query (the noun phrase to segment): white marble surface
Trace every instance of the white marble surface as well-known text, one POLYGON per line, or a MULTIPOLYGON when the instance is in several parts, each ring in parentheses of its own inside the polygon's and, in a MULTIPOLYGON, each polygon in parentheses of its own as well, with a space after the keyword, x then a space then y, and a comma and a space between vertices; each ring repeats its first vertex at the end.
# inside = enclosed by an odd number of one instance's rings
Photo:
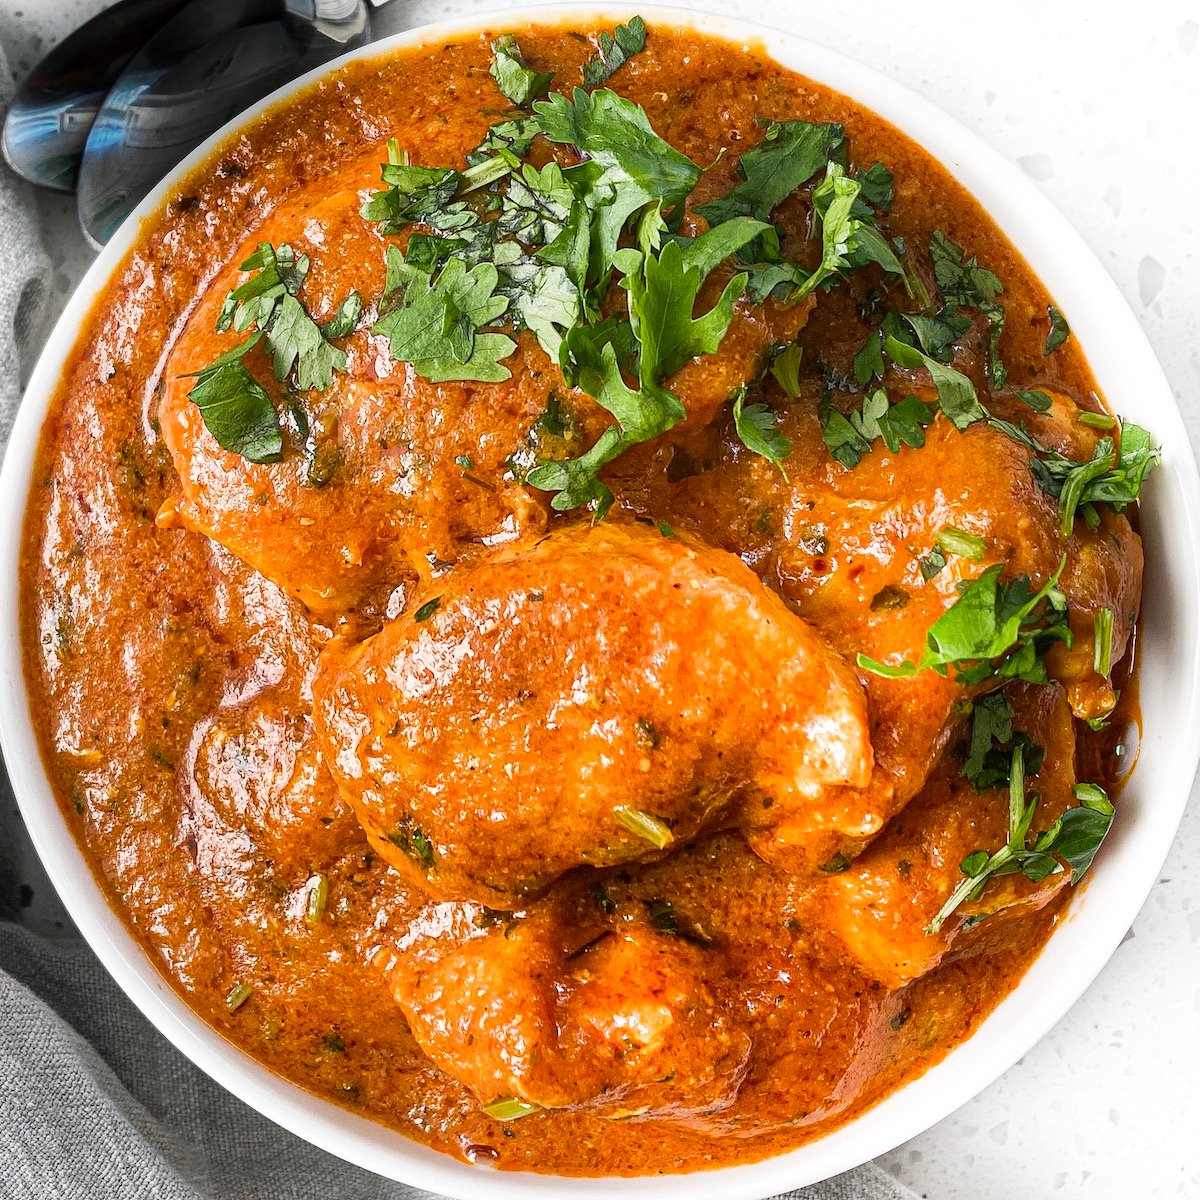
MULTIPOLYGON (((1200 300, 1200 159, 1195 135, 1200 116, 1200 11, 1191 0, 1154 0, 1132 5, 1106 0, 1013 0, 988 6, 967 0, 825 0, 821 4, 782 0, 696 0, 695 6, 781 25, 865 61, 925 95, 1023 167, 1082 232, 1130 301, 1150 336, 1180 402, 1195 446, 1200 444, 1200 344, 1195 323, 1200 300)), ((1163 875, 1125 943, 1088 993, 1041 1044, 1001 1080, 951 1118, 886 1157, 886 1166, 931 1200, 1037 1200, 1058 1195, 1095 1200, 1200 1196, 1200 803, 1195 796, 1163 875)), ((99 0, 0 0, 0 39, 19 77, 48 45, 100 5, 99 0)), ((67 289, 89 260, 66 201, 48 197, 41 208, 60 288, 67 289)), ((495 0, 395 1, 376 15, 382 33, 446 15, 501 6, 495 0)))

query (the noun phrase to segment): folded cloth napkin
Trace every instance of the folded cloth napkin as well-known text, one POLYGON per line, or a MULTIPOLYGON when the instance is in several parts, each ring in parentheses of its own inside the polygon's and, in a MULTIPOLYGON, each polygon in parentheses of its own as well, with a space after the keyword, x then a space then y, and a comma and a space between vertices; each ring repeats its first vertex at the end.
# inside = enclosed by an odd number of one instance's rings
MULTIPOLYGON (((24 830, 6 778, 0 773, 0 1009, 5 1018, 0 1042, 0 1195, 9 1200, 403 1200, 423 1200, 431 1193, 388 1181, 349 1165, 286 1132, 227 1093, 171 1046, 125 997, 55 905, 24 830), (32 899, 37 901, 37 931, 26 920, 32 899)), ((50 289, 48 259, 40 244, 33 196, 5 167, 0 167, 0 444, 6 443, 19 400, 22 358, 26 367, 50 289)), ((801 1200, 914 1200, 914 1195, 872 1164, 791 1195, 801 1200)), ((0 110, 6 102, 10 76, 0 47, 0 110)))

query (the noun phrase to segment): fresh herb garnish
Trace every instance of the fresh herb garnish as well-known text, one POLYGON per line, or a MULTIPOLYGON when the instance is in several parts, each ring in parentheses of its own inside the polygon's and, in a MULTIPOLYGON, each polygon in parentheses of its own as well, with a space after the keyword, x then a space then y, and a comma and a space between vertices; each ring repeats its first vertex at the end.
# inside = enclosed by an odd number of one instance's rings
POLYGON ((276 462, 282 458, 283 442, 279 419, 268 394, 246 368, 240 359, 262 338, 257 335, 220 356, 207 366, 192 374, 197 379, 188 396, 197 405, 206 427, 221 447, 256 463, 276 462))
MULTIPOLYGON (((1019 872, 1034 883, 1066 868, 1072 872, 1071 883, 1076 886, 1086 872, 1111 825, 1115 811, 1104 790, 1093 784, 1079 784, 1073 789, 1078 805, 1065 811, 1047 831, 1037 834, 1031 847, 1026 844, 1038 803, 1037 795, 1025 799, 1025 749, 1019 745, 1012 750, 1009 786, 1009 817, 1007 842, 992 853, 980 849, 965 857, 959 867, 966 878, 957 886, 925 930, 935 935, 960 905, 969 900, 978 900, 992 879, 1019 872)), ((989 914, 967 918, 967 925, 977 924, 989 914)))
POLYGON ((938 395, 940 409, 960 432, 978 421, 986 419, 987 413, 980 403, 974 386, 968 377, 918 349, 890 335, 885 338, 884 348, 889 358, 898 366, 908 369, 924 367, 929 372, 938 395))
POLYGON ((414 621, 417 623, 422 623, 429 619, 438 609, 441 603, 441 597, 437 596, 432 598, 421 605, 414 613, 414 621))
POLYGON ((613 811, 615 819, 631 833, 649 843, 658 849, 664 849, 673 842, 674 836, 665 822, 639 809, 628 806, 617 806, 613 811))
POLYGON ((605 31, 600 34, 598 51, 580 68, 584 87, 593 88, 605 82, 633 56, 644 49, 647 38, 647 28, 641 16, 635 16, 626 24, 619 24, 611 35, 605 31))
POLYGON ((772 211, 785 199, 827 166, 835 150, 844 143, 845 131, 841 124, 816 124, 803 121, 775 121, 768 125, 760 142, 741 156, 736 168, 740 182, 725 195, 698 208, 697 212, 712 226, 738 216, 747 216, 764 222, 769 221, 772 211))
POLYGON ((291 380, 300 390, 329 389, 335 371, 346 371, 347 354, 329 341, 352 332, 361 310, 361 297, 352 290, 324 329, 313 320, 297 297, 309 269, 309 259, 284 242, 278 248, 264 241, 240 267, 252 276, 228 294, 216 321, 217 332, 258 330, 253 336, 189 376, 198 379, 188 395, 200 411, 206 427, 221 446, 255 463, 279 462, 284 448, 279 419, 268 394, 242 363, 243 356, 263 340, 277 380, 291 380))
POLYGON ((987 549, 987 542, 980 537, 951 526, 947 526, 940 530, 935 539, 936 546, 945 554, 951 554, 974 561, 981 561, 987 549))
POLYGON ((744 384, 736 394, 733 409, 735 429, 740 440, 749 450, 765 458, 776 466, 786 481, 788 476, 782 462, 791 454, 791 442, 778 431, 779 417, 762 403, 745 404, 747 389, 744 384))
POLYGON ((919 558, 918 564, 923 580, 929 582, 946 567, 948 561, 941 549, 935 546, 928 554, 919 558))
POLYGON ((506 297, 495 294, 500 277, 494 265, 482 263, 468 270, 459 258, 449 260, 436 278, 405 262, 396 247, 388 247, 389 290, 384 295, 385 312, 371 330, 387 339, 393 358, 412 363, 419 374, 433 382, 462 379, 501 383, 512 375, 501 362, 515 350, 515 343, 505 334, 479 331, 497 321, 510 305, 506 297))
POLYGON ((1025 428, 991 417, 990 423, 1015 440, 1033 450, 1031 469, 1040 487, 1059 501, 1060 529, 1064 536, 1069 536, 1079 513, 1093 528, 1099 523, 1093 505, 1104 504, 1119 512, 1138 500, 1144 480, 1160 460, 1160 453, 1154 446, 1147 430, 1131 423, 1120 422, 1119 439, 1104 437, 1098 440, 1091 460, 1079 462, 1041 444, 1025 428))
POLYGON ((309 878, 305 904, 305 915, 308 925, 316 925, 322 918, 326 908, 328 893, 328 880, 326 875, 321 872, 309 878))
POLYGON ((1094 616, 1094 636, 1093 665, 1097 674, 1106 678, 1111 674, 1114 625, 1114 610, 1107 606, 1099 609, 1094 616))
POLYGON ((983 314, 989 323, 988 378, 993 389, 1001 389, 1006 383, 1006 372, 998 354, 998 346, 1005 322, 1005 309, 997 300, 1004 286, 994 273, 979 265, 976 257, 967 258, 962 248, 950 241, 940 229, 932 235, 929 250, 936 283, 943 301, 942 319, 957 317, 960 307, 973 307, 983 314))
POLYGON ((1013 726, 1014 709, 1001 690, 986 694, 975 701, 972 711, 969 750, 960 773, 980 793, 1009 784, 1012 764, 1012 750, 1018 746, 1022 749, 1024 766, 1032 774, 1040 769, 1044 756, 1044 750, 1023 733, 1014 733, 1013 726))
POLYGON ((1040 413, 1044 413, 1050 410, 1052 406, 1051 397, 1044 391, 1037 389, 1017 390, 1015 393, 1020 400, 1029 407, 1040 413))
POLYGON ((774 355, 771 363, 770 372, 789 399, 796 400, 800 394, 799 370, 803 352, 799 343, 793 342, 774 355))
POLYGON ((1070 329, 1065 318, 1059 309, 1052 305, 1048 309, 1050 328, 1045 342, 1044 355, 1048 356, 1069 339, 1070 329))
POLYGON ((944 569, 951 555, 967 558, 971 561, 981 561, 986 550, 986 542, 982 538, 953 527, 944 527, 935 537, 935 544, 928 554, 920 558, 918 564, 924 581, 928 582, 944 569))
POLYGON ((1008 581, 1001 579, 1005 564, 995 564, 973 580, 960 582, 958 600, 935 621, 928 632, 926 648, 917 663, 906 660, 890 666, 860 653, 856 663, 863 669, 887 678, 908 678, 929 668, 946 677, 953 668, 955 680, 968 686, 996 677, 1042 683, 1049 681, 1042 655, 1051 642, 1071 642, 1065 598, 1056 585, 1065 563, 1065 558, 1045 585, 1035 591, 1028 576, 1022 575, 1008 581))
POLYGON ((505 1122, 517 1119, 531 1114, 540 1111, 540 1105, 514 1097, 506 1097, 497 1099, 481 1106, 482 1111, 491 1118, 499 1122, 505 1122))
POLYGON ((849 469, 855 467, 864 455, 871 451, 873 442, 880 439, 894 454, 903 445, 919 448, 925 444, 924 428, 933 420, 935 408, 911 394, 893 405, 883 388, 878 388, 865 398, 859 411, 845 414, 828 404, 821 407, 822 436, 832 456, 849 469))
POLYGON ((511 103, 520 108, 528 106, 532 101, 546 94, 553 80, 553 72, 537 72, 527 66, 515 35, 505 33, 492 43, 493 57, 489 70, 499 89, 511 103))
POLYGON ((241 1008, 252 995, 254 990, 252 986, 244 982, 239 982, 234 984, 225 997, 226 1008, 232 1013, 241 1008))

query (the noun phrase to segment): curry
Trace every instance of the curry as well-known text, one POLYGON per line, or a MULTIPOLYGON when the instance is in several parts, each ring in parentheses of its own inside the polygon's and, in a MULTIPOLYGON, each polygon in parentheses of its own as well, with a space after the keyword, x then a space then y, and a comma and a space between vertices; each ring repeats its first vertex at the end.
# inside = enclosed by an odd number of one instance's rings
POLYGON ((1113 820, 1123 732, 1136 717, 1133 644, 1143 570, 1135 500, 1156 455, 1146 432, 1108 415, 1064 316, 984 212, 939 163, 870 111, 743 48, 634 20, 614 30, 530 27, 349 63, 248 126, 173 191, 95 303, 47 423, 25 527, 24 632, 33 708, 50 777, 109 896, 175 989, 216 1029, 280 1075, 450 1154, 507 1168, 594 1175, 684 1171, 763 1158, 848 1121, 966 1039, 1041 951, 1113 820))

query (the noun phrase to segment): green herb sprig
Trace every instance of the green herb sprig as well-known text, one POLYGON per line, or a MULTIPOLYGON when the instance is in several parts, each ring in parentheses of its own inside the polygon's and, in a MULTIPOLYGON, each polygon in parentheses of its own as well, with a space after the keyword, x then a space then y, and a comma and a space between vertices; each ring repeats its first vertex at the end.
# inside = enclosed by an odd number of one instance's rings
MULTIPOLYGON (((1081 784, 1074 787, 1078 806, 1068 809, 1045 831, 1036 836, 1031 847, 1027 844, 1039 797, 1025 797, 1025 748, 1019 745, 1013 748, 1009 776, 1009 808, 1008 839, 997 851, 976 850, 959 865, 964 877, 926 928, 928 935, 938 934, 951 915, 965 902, 980 899, 991 880, 1018 872, 1034 883, 1068 868, 1072 873, 1071 882, 1075 886, 1082 879, 1112 824, 1115 811, 1104 790, 1095 784, 1081 784)), ((965 925, 979 924, 987 914, 967 918, 965 925)))

